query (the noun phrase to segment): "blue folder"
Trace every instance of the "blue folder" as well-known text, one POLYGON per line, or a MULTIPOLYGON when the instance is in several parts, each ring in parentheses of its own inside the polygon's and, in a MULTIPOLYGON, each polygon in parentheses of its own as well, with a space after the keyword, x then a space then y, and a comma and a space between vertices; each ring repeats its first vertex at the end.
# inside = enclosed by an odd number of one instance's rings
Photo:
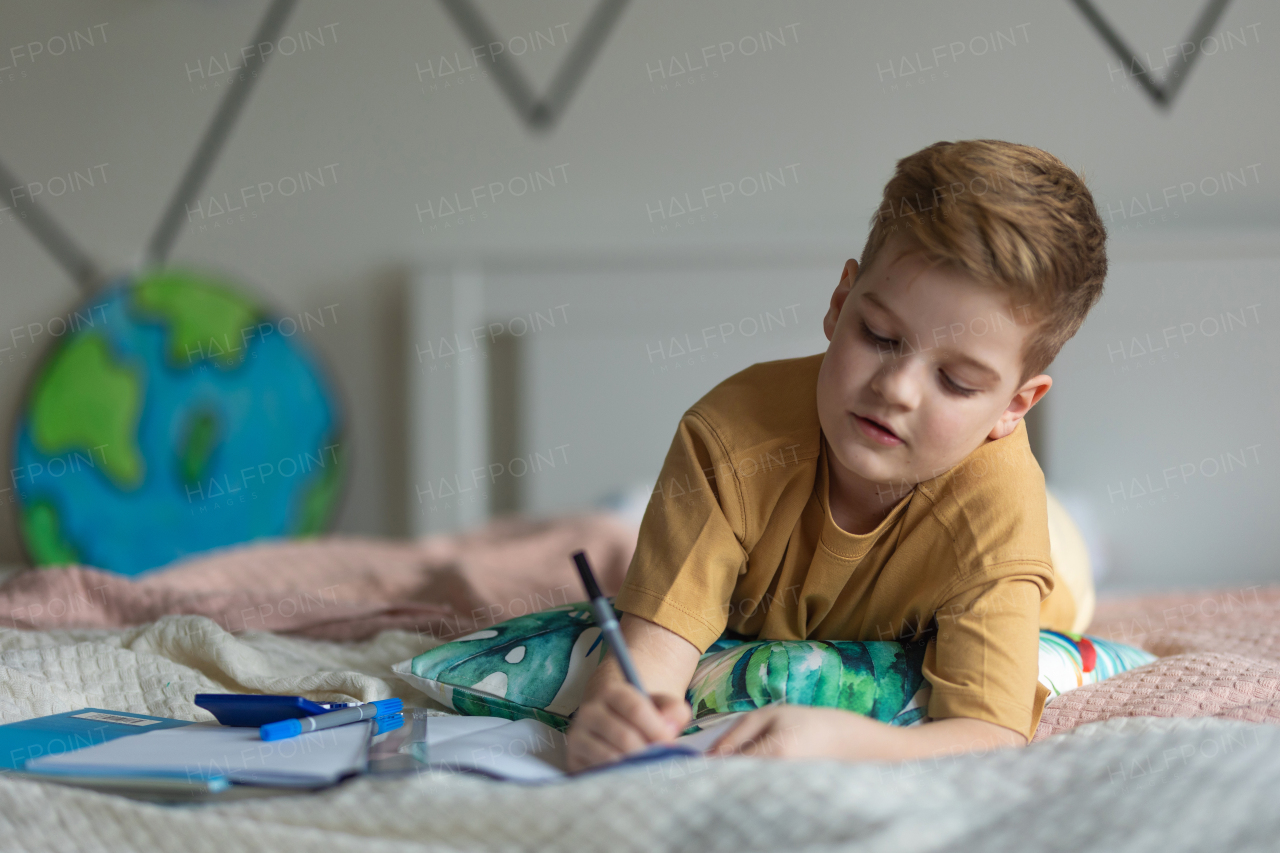
POLYGON ((102 743, 122 737, 168 728, 190 725, 189 721, 93 708, 83 709, 0 725, 0 770, 20 770, 27 761, 43 755, 58 754, 102 743))

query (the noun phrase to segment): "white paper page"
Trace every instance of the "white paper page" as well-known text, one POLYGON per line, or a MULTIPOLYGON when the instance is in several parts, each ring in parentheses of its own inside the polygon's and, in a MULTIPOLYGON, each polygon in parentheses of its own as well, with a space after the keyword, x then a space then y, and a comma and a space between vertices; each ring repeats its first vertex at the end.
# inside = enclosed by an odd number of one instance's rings
MULTIPOLYGON (((528 782, 559 778, 565 775, 566 759, 564 734, 536 720, 527 719, 512 722, 503 720, 500 725, 486 727, 471 734, 440 741, 427 747, 427 762, 433 769, 441 771, 478 770, 500 778, 528 782)), ((428 732, 437 718, 428 721, 428 732)))
MULTIPOLYGON (((538 721, 527 719, 513 722, 489 717, 431 717, 428 722, 428 744, 425 762, 434 770, 448 772, 477 770, 496 777, 514 781, 529 782, 548 781, 566 776, 567 759, 564 734, 538 721), (430 727, 446 720, 452 721, 441 726, 433 738, 430 727)), ((697 755, 708 749, 737 722, 738 715, 732 715, 708 728, 676 739, 675 744, 660 744, 650 748, 653 752, 666 752, 673 746, 697 755)))
POLYGON ((363 721, 275 741, 261 741, 257 727, 229 727, 201 724, 157 731, 119 739, 67 753, 42 757, 26 763, 27 772, 52 772, 112 775, 151 773, 196 778, 224 775, 234 782, 281 786, 330 784, 348 773, 364 771, 371 723, 363 721))
POLYGON ((432 746, 447 740, 470 735, 495 727, 509 725, 512 721, 500 717, 448 715, 450 716, 430 716, 426 718, 425 728, 427 745, 432 746))

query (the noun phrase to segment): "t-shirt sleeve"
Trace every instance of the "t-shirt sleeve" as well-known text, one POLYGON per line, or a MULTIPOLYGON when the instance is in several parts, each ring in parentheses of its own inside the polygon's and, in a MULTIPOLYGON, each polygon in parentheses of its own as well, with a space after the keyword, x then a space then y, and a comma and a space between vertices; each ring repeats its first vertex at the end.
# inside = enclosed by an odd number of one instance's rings
POLYGON ((1022 573, 1014 568, 997 578, 968 585, 948 599, 937 611, 938 634, 926 652, 923 673, 932 686, 928 715, 933 718, 968 717, 995 723, 1032 737, 1043 703, 1038 684, 1039 618, 1042 597, 1048 594, 1048 585, 1040 567, 1028 565, 1022 573))
POLYGON ((682 417, 641 522, 637 545, 625 579, 613 606, 662 626, 688 640, 703 653, 726 629, 732 592, 748 558, 742 543, 743 521, 741 490, 729 464, 722 464, 729 456, 713 427, 694 410, 682 417))

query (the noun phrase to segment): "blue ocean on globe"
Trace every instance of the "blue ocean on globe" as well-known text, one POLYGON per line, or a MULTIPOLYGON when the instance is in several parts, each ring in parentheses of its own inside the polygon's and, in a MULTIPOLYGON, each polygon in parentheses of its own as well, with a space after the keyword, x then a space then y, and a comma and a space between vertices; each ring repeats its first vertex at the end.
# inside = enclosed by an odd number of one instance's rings
POLYGON ((345 468, 340 411, 321 368, 300 343, 301 324, 292 317, 277 318, 224 284, 184 272, 164 271, 135 282, 121 280, 75 310, 68 328, 33 376, 15 431, 11 477, 28 554, 36 565, 83 564, 134 576, 196 552, 262 538, 315 534, 323 530, 336 510, 345 468))

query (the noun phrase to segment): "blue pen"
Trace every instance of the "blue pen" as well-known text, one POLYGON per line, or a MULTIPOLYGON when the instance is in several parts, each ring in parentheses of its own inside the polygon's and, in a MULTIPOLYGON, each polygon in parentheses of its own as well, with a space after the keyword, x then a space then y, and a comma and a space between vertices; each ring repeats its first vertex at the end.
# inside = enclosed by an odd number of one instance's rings
POLYGON ((647 697, 648 695, 641 682, 630 656, 613 609, 600 590, 583 551, 577 551, 572 556, 585 587, 594 614, 604 636, 615 656, 628 682, 647 697))
POLYGON ((307 732, 344 725, 397 713, 402 710, 403 703, 398 697, 354 706, 322 714, 293 719, 287 719, 262 725, 260 729, 260 738, 264 741, 269 741, 293 737, 307 732))

